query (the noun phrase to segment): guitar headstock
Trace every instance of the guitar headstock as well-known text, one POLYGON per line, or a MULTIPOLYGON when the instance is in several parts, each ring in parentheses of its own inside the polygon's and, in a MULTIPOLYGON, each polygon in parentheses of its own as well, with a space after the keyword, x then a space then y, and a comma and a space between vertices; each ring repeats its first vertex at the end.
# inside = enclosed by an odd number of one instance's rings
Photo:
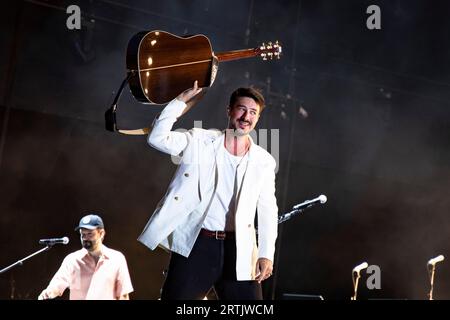
POLYGON ((258 53, 262 58, 264 60, 271 60, 274 58, 279 59, 282 51, 282 48, 278 41, 275 41, 275 43, 269 42, 267 44, 263 43, 262 44, 258 49, 258 53))

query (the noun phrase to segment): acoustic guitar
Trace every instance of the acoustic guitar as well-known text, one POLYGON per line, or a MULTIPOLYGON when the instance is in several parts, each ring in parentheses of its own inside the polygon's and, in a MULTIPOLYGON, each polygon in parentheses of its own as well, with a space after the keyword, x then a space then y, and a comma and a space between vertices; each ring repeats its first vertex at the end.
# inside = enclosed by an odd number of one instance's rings
POLYGON ((219 53, 213 53, 208 37, 201 35, 180 37, 164 31, 137 32, 128 43, 126 61, 129 86, 134 97, 140 102, 154 104, 164 104, 169 102, 185 90, 191 87, 196 79, 199 87, 210 87, 213 83, 217 73, 219 62, 261 56, 265 60, 270 60, 274 58, 280 58, 282 48, 279 42, 263 44, 258 48, 238 50, 219 53))

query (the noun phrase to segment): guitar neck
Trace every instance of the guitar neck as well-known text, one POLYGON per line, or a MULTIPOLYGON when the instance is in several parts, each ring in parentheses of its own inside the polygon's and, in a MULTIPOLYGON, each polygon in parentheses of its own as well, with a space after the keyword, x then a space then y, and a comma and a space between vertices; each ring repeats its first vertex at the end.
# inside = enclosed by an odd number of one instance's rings
POLYGON ((239 59, 248 58, 256 56, 260 54, 259 49, 244 49, 242 50, 238 50, 225 52, 215 53, 215 56, 218 58, 219 62, 235 60, 239 59))

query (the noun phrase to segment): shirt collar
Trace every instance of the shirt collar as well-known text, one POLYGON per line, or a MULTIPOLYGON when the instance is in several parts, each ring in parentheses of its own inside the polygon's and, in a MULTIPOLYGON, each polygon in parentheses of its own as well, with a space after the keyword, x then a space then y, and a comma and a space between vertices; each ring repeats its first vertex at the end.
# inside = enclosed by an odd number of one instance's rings
MULTIPOLYGON (((103 244, 102 243, 102 248, 100 258, 103 259, 109 259, 110 257, 110 249, 103 244)), ((83 258, 89 255, 89 253, 87 249, 83 248, 80 250, 80 254, 81 258, 83 258)))

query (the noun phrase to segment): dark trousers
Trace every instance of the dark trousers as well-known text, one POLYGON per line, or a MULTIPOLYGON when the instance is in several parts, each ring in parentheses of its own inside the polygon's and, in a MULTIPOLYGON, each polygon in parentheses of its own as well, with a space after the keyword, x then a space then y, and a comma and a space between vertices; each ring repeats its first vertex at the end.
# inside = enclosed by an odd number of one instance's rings
POLYGON ((217 240, 217 239, 199 235, 188 258, 182 256, 176 253, 171 254, 168 272, 162 289, 161 300, 186 300, 203 299, 213 286, 219 300, 262 300, 262 294, 261 284, 256 281, 236 281, 236 245, 234 239, 217 240))

